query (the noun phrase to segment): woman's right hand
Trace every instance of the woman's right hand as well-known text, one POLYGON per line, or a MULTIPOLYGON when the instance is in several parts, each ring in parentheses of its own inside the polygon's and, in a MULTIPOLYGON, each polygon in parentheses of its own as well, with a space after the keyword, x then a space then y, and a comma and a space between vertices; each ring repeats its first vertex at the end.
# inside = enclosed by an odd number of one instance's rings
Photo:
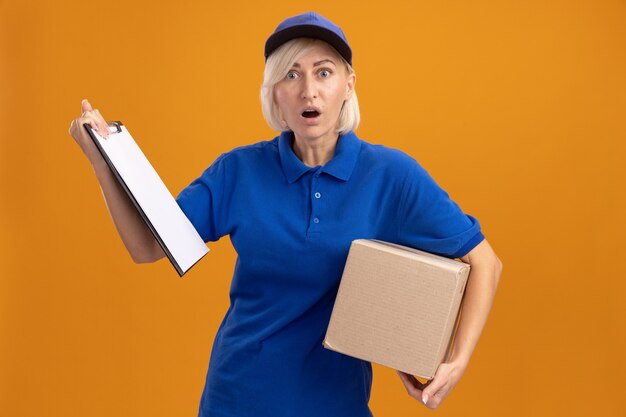
POLYGON ((104 163, 104 159, 83 126, 84 123, 89 123, 94 130, 106 139, 109 135, 109 131, 108 124, 97 109, 93 110, 87 99, 83 99, 81 105, 82 115, 78 118, 72 121, 69 129, 69 133, 80 147, 93 166, 104 163))
POLYGON ((133 260, 137 263, 153 262, 166 256, 159 244, 124 190, 111 171, 91 138, 83 126, 87 122, 95 131, 106 139, 109 135, 108 125, 97 109, 94 110, 85 98, 82 102, 82 116, 72 121, 69 132, 88 158, 92 165, 98 181, 101 187, 106 204, 115 226, 122 240, 133 260))

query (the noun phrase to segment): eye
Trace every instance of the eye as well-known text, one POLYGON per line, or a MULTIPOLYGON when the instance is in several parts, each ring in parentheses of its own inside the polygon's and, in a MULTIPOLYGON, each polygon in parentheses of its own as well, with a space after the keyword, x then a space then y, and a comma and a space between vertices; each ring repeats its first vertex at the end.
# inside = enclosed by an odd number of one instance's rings
POLYGON ((326 78, 330 76, 331 75, 331 71, 327 69, 321 69, 319 73, 321 77, 326 78))
POLYGON ((286 78, 292 80, 297 78, 298 76, 297 72, 293 71, 289 71, 286 76, 286 78))

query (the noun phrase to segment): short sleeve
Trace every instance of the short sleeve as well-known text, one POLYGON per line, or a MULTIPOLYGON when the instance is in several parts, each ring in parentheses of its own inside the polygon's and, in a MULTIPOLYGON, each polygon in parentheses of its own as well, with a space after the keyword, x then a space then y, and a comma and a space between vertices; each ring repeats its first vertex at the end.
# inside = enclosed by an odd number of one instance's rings
POLYGON ((223 226, 224 200, 223 196, 225 180, 223 154, 208 168, 197 178, 181 191, 177 197, 176 201, 181 209, 193 225, 203 240, 206 242, 219 240, 225 234, 220 230, 223 226))
POLYGON ((425 169, 413 159, 403 186, 398 214, 399 220, 398 240, 401 244, 444 256, 455 258, 464 256, 484 239, 478 220, 474 217, 465 213, 434 180, 425 169))

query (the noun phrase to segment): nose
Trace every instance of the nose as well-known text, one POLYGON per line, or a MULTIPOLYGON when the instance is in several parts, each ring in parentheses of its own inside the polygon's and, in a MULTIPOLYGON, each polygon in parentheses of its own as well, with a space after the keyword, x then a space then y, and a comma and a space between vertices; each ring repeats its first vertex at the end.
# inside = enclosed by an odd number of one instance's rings
POLYGON ((303 99, 307 99, 316 98, 318 93, 314 78, 309 76, 305 76, 302 85, 302 90, 301 95, 303 99))

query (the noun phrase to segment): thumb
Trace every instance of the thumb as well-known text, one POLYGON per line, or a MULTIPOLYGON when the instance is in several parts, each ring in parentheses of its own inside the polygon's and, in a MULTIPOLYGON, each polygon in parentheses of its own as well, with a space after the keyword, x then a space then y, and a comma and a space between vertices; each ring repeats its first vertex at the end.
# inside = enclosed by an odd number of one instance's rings
POLYGON ((92 111, 92 107, 87 99, 83 99, 81 103, 81 109, 83 113, 87 111, 92 111))
POLYGON ((428 403, 429 399, 433 397, 440 389, 444 384, 442 379, 439 379, 435 377, 427 387, 423 389, 422 396, 422 401, 425 405, 428 403))

